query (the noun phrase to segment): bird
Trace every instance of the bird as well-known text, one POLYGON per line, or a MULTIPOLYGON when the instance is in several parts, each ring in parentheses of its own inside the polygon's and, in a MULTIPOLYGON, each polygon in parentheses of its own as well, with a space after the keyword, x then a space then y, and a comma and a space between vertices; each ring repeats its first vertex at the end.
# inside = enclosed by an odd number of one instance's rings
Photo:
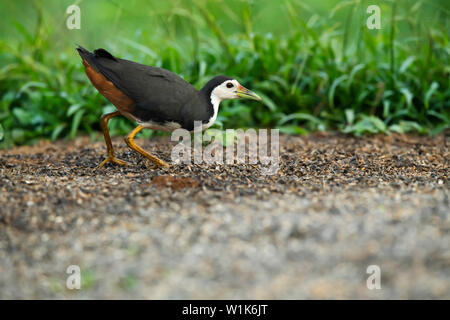
POLYGON ((261 101, 260 97, 254 92, 242 86, 236 79, 223 75, 215 76, 210 80, 199 90, 178 75, 166 69, 146 65, 116 57, 103 48, 96 49, 92 52, 78 45, 76 49, 81 58, 87 76, 94 87, 108 100, 115 106, 116 111, 101 116, 100 125, 103 132, 108 154, 104 161, 99 164, 100 169, 107 163, 113 163, 119 165, 131 165, 126 161, 116 158, 108 129, 108 123, 111 118, 122 115, 138 125, 125 137, 125 141, 128 146, 148 159, 157 167, 169 167, 169 164, 141 148, 134 141, 135 135, 145 128, 153 130, 171 132, 180 128, 190 131, 194 131, 194 121, 201 123, 201 130, 205 130, 215 122, 218 114, 219 105, 223 100, 245 98, 261 101))

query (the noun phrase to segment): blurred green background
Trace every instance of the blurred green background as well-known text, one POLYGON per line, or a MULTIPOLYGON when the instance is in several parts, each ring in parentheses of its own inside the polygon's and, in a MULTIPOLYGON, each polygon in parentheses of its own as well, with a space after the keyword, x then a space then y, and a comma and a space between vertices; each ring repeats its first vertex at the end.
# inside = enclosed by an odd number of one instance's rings
MULTIPOLYGON (((234 0, 206 1, 188 0, 150 1, 146 0, 58 1, 3 0, 0 19, 0 148, 6 148, 43 139, 73 138, 81 134, 89 134, 95 139, 101 138, 99 119, 101 114, 114 110, 113 106, 95 90, 86 77, 75 47, 77 43, 91 50, 101 47, 122 58, 168 69, 179 74, 198 88, 214 75, 225 74, 233 77, 262 96, 265 103, 246 101, 229 101, 222 103, 216 128, 277 127, 284 133, 299 134, 320 130, 336 130, 351 134, 402 132, 436 134, 450 128, 449 0, 401 1, 366 1, 234 0), (69 30, 66 26, 66 8, 75 3, 81 8, 81 30, 69 30), (367 7, 374 4, 381 7, 381 30, 370 30, 366 27, 367 7)), ((110 121, 112 135, 125 134, 133 128, 133 123, 125 119, 110 121)), ((146 130, 145 135, 159 134, 146 130)))

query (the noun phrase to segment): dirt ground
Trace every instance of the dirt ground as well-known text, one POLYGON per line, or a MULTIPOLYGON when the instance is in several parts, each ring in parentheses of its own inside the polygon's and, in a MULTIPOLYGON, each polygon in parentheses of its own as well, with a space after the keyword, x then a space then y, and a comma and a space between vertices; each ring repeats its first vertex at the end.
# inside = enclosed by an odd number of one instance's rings
MULTIPOLYGON (((450 298, 450 262, 449 137, 415 137, 398 135, 357 138, 331 134, 317 134, 303 137, 280 136, 280 166, 276 175, 261 175, 257 165, 179 165, 166 169, 153 169, 143 158, 127 148, 121 139, 114 140, 118 157, 132 162, 131 168, 108 165, 101 169, 95 168, 106 156, 103 141, 92 143, 87 138, 0 151, 0 298, 70 299, 74 298, 215 299, 299 299, 310 298, 349 299, 450 298), (66 269, 71 265, 78 265, 83 273, 81 290, 66 289, 66 269), (368 290, 366 268, 371 265, 379 266, 381 273, 381 290, 368 290)), ((172 143, 166 138, 137 141, 146 149, 169 162, 172 143)))

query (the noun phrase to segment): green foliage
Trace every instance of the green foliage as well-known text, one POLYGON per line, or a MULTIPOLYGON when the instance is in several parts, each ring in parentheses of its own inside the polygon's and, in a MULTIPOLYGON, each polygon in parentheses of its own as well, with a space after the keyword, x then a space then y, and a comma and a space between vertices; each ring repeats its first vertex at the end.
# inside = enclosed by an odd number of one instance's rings
MULTIPOLYGON (((263 98, 263 103, 241 100, 222 103, 216 127, 226 128, 253 127, 279 127, 282 133, 297 134, 334 129, 351 134, 359 135, 369 133, 409 132, 436 134, 450 127, 449 56, 450 52, 447 26, 448 10, 443 9, 433 24, 419 14, 427 4, 439 4, 433 1, 406 2, 402 5, 387 0, 381 4, 383 15, 383 29, 370 31, 365 25, 367 2, 358 0, 342 2, 327 12, 316 12, 303 2, 286 0, 280 4, 285 20, 272 22, 274 30, 280 24, 286 24, 289 30, 276 34, 267 32, 267 26, 256 23, 263 8, 250 1, 220 1, 220 12, 213 2, 187 1, 181 2, 173 0, 157 12, 161 27, 152 32, 139 28, 132 37, 110 36, 109 42, 100 44, 118 56, 175 71, 199 88, 212 76, 219 74, 234 76, 244 85, 250 88, 263 98), (227 21, 241 28, 230 33, 222 26, 227 21)), ((79 134, 99 135, 99 119, 101 114, 115 110, 113 106, 96 91, 87 79, 73 43, 64 43, 59 51, 53 47, 56 32, 44 22, 46 18, 43 8, 37 5, 38 22, 33 33, 19 23, 14 24, 19 41, 0 40, 0 147, 29 143, 41 138, 56 139, 65 137, 72 138, 79 134)), ((123 135, 132 129, 133 124, 126 119, 110 121, 111 135, 123 135)), ((114 11, 123 19, 130 14, 121 7, 114 11)))

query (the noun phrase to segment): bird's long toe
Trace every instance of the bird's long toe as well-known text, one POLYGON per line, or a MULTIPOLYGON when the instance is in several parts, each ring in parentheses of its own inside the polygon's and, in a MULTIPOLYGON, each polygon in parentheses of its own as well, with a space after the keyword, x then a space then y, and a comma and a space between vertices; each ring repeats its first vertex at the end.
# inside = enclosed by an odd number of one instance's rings
POLYGON ((149 159, 153 164, 154 166, 151 168, 169 168, 170 166, 169 164, 164 161, 160 159, 155 157, 156 158, 149 159))
POLYGON ((118 158, 109 156, 100 164, 98 168, 102 168, 105 164, 109 162, 120 165, 125 166, 130 166, 131 164, 129 162, 119 159, 118 158))

